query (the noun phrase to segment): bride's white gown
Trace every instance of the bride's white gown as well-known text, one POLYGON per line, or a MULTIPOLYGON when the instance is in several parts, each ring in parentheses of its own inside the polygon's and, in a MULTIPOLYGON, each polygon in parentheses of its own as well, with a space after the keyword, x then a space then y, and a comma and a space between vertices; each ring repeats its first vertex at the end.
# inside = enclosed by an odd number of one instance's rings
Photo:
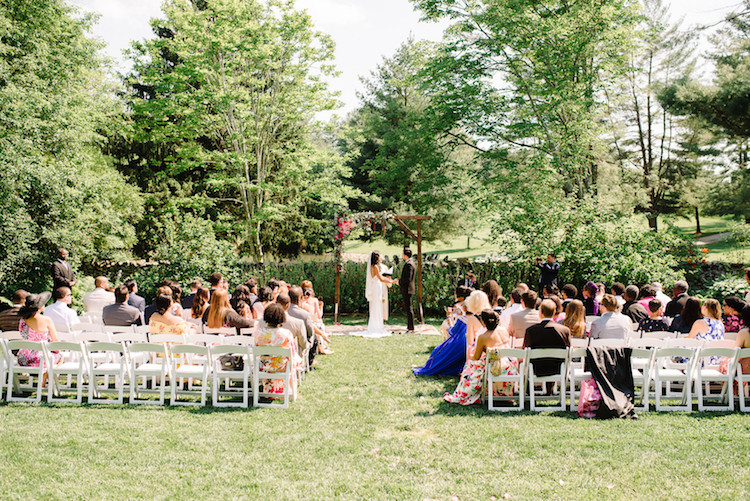
POLYGON ((387 285, 376 277, 372 277, 372 268, 368 263, 367 270, 368 275, 367 278, 365 295, 369 302, 369 318, 367 331, 355 333, 364 337, 382 337, 392 335, 385 328, 384 321, 388 316, 388 308, 387 285))

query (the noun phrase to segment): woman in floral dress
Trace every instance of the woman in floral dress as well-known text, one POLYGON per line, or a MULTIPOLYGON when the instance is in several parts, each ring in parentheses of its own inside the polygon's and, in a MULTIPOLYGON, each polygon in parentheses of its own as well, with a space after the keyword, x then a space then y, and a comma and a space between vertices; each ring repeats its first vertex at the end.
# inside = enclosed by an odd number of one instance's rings
MULTIPOLYGON (((21 318, 19 322, 19 330, 21 335, 24 340, 39 342, 44 341, 49 341, 54 342, 58 341, 54 324, 52 320, 42 314, 45 306, 52 294, 48 292, 44 292, 40 294, 30 294, 26 299, 25 305, 20 308, 19 315, 21 318)), ((33 367, 39 367, 42 361, 43 354, 37 350, 22 349, 18 351, 17 358, 19 365, 33 367)), ((60 360, 59 354, 54 354, 53 363, 57 364, 60 360)))
MULTIPOLYGON (((499 326, 499 316, 492 310, 486 309, 481 312, 481 322, 487 330, 477 337, 475 350, 465 364, 457 387, 453 394, 445 393, 444 398, 448 403, 457 403, 463 405, 470 405, 481 401, 485 393, 483 389, 485 385, 484 380, 487 352, 491 348, 510 348, 510 338, 506 330, 499 326)), ((493 389, 493 393, 499 395, 508 395, 509 388, 503 387, 497 387, 493 389)), ((517 362, 510 359, 505 359, 506 363, 511 364, 515 363, 517 368, 517 362)), ((509 366, 506 370, 514 370, 509 366)))
MULTIPOLYGON (((270 346, 290 348, 292 355, 292 378, 295 378, 298 371, 302 366, 302 359, 298 354, 296 342, 290 331, 280 326, 285 322, 286 314, 284 308, 276 303, 271 303, 264 310, 263 319, 265 323, 255 332, 255 346, 270 346)), ((288 361, 287 357, 261 356, 260 370, 264 372, 285 372, 288 361)), ((262 380, 264 393, 284 393, 284 380, 278 379, 262 380)))
MULTIPOLYGON (((720 303, 714 299, 707 299, 702 307, 703 318, 695 321, 687 337, 706 341, 723 340, 725 332, 724 325, 721 320, 722 312, 720 303)), ((711 357, 707 365, 719 365, 721 357, 711 357)))

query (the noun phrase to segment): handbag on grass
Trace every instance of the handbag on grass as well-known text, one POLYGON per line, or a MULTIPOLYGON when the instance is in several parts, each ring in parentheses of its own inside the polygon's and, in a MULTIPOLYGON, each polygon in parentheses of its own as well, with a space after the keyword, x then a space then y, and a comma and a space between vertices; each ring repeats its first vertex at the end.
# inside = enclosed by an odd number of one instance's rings
POLYGON ((596 382, 593 377, 582 382, 581 387, 578 406, 578 416, 586 418, 594 418, 601 403, 602 397, 596 382))

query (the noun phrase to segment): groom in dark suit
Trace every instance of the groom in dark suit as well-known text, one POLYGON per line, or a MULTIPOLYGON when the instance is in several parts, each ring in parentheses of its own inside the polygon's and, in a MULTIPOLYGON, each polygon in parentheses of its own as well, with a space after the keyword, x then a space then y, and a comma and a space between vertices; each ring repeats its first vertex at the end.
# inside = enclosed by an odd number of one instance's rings
POLYGON ((413 332, 415 328, 414 323, 414 315, 412 303, 412 298, 415 292, 415 272, 416 268, 414 262, 411 257, 413 253, 409 247, 404 247, 402 257, 404 264, 399 281, 399 285, 402 296, 404 309, 407 315, 408 332, 413 332))

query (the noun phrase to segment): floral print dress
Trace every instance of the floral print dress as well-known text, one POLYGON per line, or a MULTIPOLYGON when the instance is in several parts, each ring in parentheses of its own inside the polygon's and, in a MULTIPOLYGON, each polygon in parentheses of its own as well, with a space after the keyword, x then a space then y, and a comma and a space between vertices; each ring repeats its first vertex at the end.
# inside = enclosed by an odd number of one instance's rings
MULTIPOLYGON (((281 327, 273 328, 266 326, 257 330, 254 335, 256 346, 270 346, 291 348, 293 365, 292 370, 292 378, 294 378, 302 363, 302 358, 299 356, 296 341, 290 331, 281 327)), ((267 356, 263 355, 260 360, 260 370, 264 372, 283 372, 286 370, 288 359, 284 357, 267 356)), ((263 388, 263 393, 284 393, 284 380, 278 379, 262 380, 263 388)))
MULTIPOLYGON (((450 403, 456 403, 462 405, 471 405, 481 401, 486 393, 485 373, 486 369, 487 351, 477 360, 467 360, 464 366, 459 383, 453 394, 445 393, 444 400, 450 403)), ((493 370, 493 375, 507 374, 518 374, 518 360, 502 356, 497 362, 493 359, 490 363, 493 370), (499 363, 497 374, 494 371, 499 363)), ((493 383, 493 396, 511 396, 513 392, 513 383, 493 383)), ((509 348, 511 343, 507 343, 493 348, 509 348)))
MULTIPOLYGON (((22 349, 18 351, 17 358, 19 365, 30 367, 39 367, 42 360, 42 354, 38 351, 26 349, 22 349)), ((21 319, 19 323, 19 329, 21 336, 25 340, 37 342, 50 341, 49 334, 36 331, 27 324, 24 319, 21 319)), ((60 359, 60 354, 54 354, 54 364, 58 363, 60 359)))
MULTIPOLYGON (((721 320, 718 320, 710 318, 704 318, 708 326, 708 332, 704 333, 700 333, 696 335, 696 339, 707 341, 722 340, 724 339, 724 325, 721 320)), ((710 358, 707 364, 711 366, 715 365, 719 365, 722 357, 716 356, 710 358)))

